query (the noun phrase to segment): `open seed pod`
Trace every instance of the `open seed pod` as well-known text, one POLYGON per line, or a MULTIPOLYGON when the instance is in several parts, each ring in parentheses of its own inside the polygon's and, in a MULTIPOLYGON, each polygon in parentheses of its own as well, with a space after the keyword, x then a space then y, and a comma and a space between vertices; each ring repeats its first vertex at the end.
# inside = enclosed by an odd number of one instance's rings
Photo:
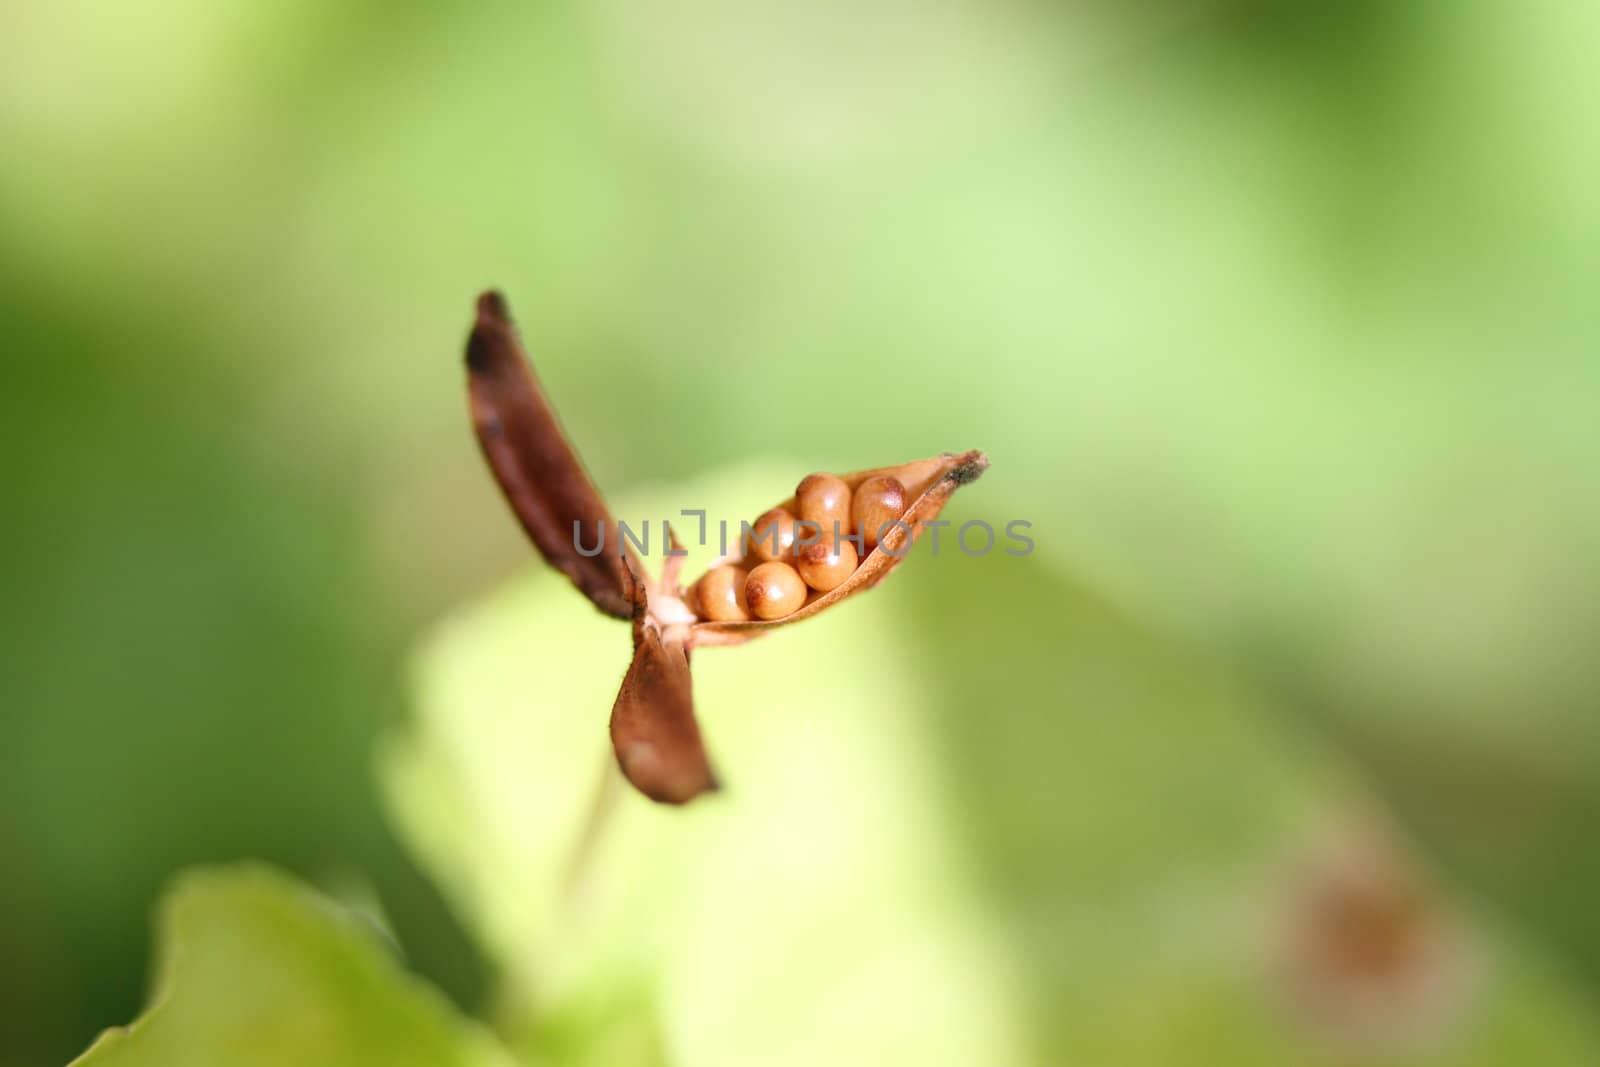
MULTIPOLYGON (((882 542, 863 558, 848 579, 826 593, 813 591, 796 611, 774 620, 720 621, 699 618, 689 626, 689 643, 694 646, 738 644, 777 628, 810 618, 862 591, 872 588, 907 558, 912 544, 926 529, 925 523, 935 520, 956 488, 977 479, 988 466, 987 457, 977 450, 909 462, 895 467, 876 468, 838 476, 853 492, 871 478, 892 477, 904 487, 908 505, 893 521, 882 542)), ((738 563, 742 555, 733 552, 715 561, 708 571, 722 565, 738 563)), ((796 503, 792 497, 775 507, 792 512, 796 503)), ((826 548, 833 540, 829 530, 817 544, 826 548)))
POLYGON ((632 784, 653 800, 680 804, 717 787, 693 711, 690 656, 694 647, 737 644, 820 613, 877 583, 907 558, 910 548, 958 487, 976 479, 989 465, 982 452, 970 451, 842 475, 808 475, 791 497, 762 515, 738 551, 723 557, 687 592, 678 582, 683 556, 668 554, 659 577, 653 580, 620 531, 544 397, 498 293, 480 295, 466 354, 471 412, 480 446, 510 506, 542 555, 606 614, 632 620, 635 652, 613 709, 610 732, 620 768, 632 784))

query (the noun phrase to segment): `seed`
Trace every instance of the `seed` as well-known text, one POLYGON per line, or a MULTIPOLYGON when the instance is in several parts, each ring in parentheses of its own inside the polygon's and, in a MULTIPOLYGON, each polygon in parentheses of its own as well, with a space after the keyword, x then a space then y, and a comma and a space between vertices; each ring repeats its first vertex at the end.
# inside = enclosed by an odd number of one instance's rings
POLYGON ((745 552, 759 563, 794 557, 794 542, 796 538, 796 521, 794 515, 782 508, 772 508, 758 518, 744 538, 745 552))
POLYGON ((860 484, 854 494, 851 507, 853 526, 861 535, 868 552, 876 546, 887 525, 900 519, 906 509, 905 488, 899 480, 891 476, 879 475, 867 479, 860 484))
POLYGON ((804 603, 807 588, 794 569, 785 563, 768 561, 751 570, 746 581, 745 592, 748 607, 757 618, 770 621, 790 615, 804 603))
POLYGON ((831 534, 837 521, 841 535, 850 530, 851 492, 846 482, 834 475, 820 472, 809 475, 800 482, 796 491, 796 511, 800 520, 812 523, 825 535, 831 534))
POLYGON ((749 617, 746 595, 747 571, 730 564, 712 568, 697 584, 697 597, 699 613, 702 618, 719 622, 746 621, 749 617))
POLYGON ((855 570, 858 562, 858 555, 852 541, 842 538, 836 541, 831 537, 825 536, 823 541, 803 547, 799 553, 798 570, 801 578, 813 589, 821 593, 829 592, 845 582, 855 570))

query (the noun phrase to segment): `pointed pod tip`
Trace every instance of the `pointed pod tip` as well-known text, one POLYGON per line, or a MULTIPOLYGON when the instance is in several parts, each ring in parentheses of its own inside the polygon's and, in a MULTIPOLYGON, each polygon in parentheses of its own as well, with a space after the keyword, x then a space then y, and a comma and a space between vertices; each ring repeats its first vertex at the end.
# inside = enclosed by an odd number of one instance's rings
POLYGON ((477 374, 487 374, 491 369, 499 352, 505 350, 511 324, 506 303, 500 291, 491 289, 484 292, 478 297, 476 318, 466 349, 466 362, 470 371, 477 374))
POLYGON ((968 484, 977 480, 990 465, 989 459, 982 451, 972 450, 960 456, 960 462, 946 475, 959 486, 968 484))
POLYGON ((481 293, 477 300, 477 312, 480 320, 487 318, 503 323, 509 322, 509 309, 504 296, 499 290, 490 288, 481 293))

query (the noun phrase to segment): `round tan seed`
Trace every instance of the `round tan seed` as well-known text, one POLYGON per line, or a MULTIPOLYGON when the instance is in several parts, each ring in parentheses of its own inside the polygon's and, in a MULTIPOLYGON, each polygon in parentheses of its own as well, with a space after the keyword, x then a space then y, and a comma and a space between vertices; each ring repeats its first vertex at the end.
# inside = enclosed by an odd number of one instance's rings
POLYGON ((798 572, 806 584, 820 593, 829 592, 844 583, 855 570, 858 563, 858 556, 853 542, 842 538, 836 542, 831 536, 825 536, 823 541, 803 547, 800 551, 798 563, 798 572))
POLYGON ((783 559, 791 559, 795 556, 794 543, 796 536, 796 519, 790 512, 782 508, 774 508, 760 515, 743 539, 746 554, 757 561, 766 562, 783 559))
POLYGON ((757 566, 749 573, 745 587, 746 599, 750 612, 760 619, 770 621, 790 615, 803 604, 806 596, 806 586, 796 571, 785 563, 768 561, 757 566))
POLYGON ((819 472, 807 476, 798 485, 795 498, 797 515, 800 520, 815 524, 825 537, 831 537, 837 521, 841 537, 851 532, 851 492, 847 483, 835 475, 819 472))
POLYGON ((716 622, 743 621, 750 619, 746 596, 747 571, 734 565, 722 565, 709 570, 697 584, 697 597, 699 613, 702 618, 716 622))
POLYGON ((901 519, 907 507, 905 486, 897 479, 886 474, 865 479, 857 488, 852 499, 852 522, 856 532, 860 533, 868 552, 876 547, 887 525, 901 519))

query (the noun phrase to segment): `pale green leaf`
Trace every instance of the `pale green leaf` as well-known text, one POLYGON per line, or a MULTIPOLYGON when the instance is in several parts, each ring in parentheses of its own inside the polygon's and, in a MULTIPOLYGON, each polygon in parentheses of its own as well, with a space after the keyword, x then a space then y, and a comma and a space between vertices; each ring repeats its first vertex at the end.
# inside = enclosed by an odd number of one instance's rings
POLYGON ((504 1067, 513 1061, 484 1029, 459 1017, 442 996, 404 971, 369 926, 333 902, 262 866, 198 869, 182 876, 161 905, 160 971, 149 1009, 131 1025, 105 1032, 76 1063, 82 1067, 244 1067, 288 1064, 336 1067, 504 1067))

